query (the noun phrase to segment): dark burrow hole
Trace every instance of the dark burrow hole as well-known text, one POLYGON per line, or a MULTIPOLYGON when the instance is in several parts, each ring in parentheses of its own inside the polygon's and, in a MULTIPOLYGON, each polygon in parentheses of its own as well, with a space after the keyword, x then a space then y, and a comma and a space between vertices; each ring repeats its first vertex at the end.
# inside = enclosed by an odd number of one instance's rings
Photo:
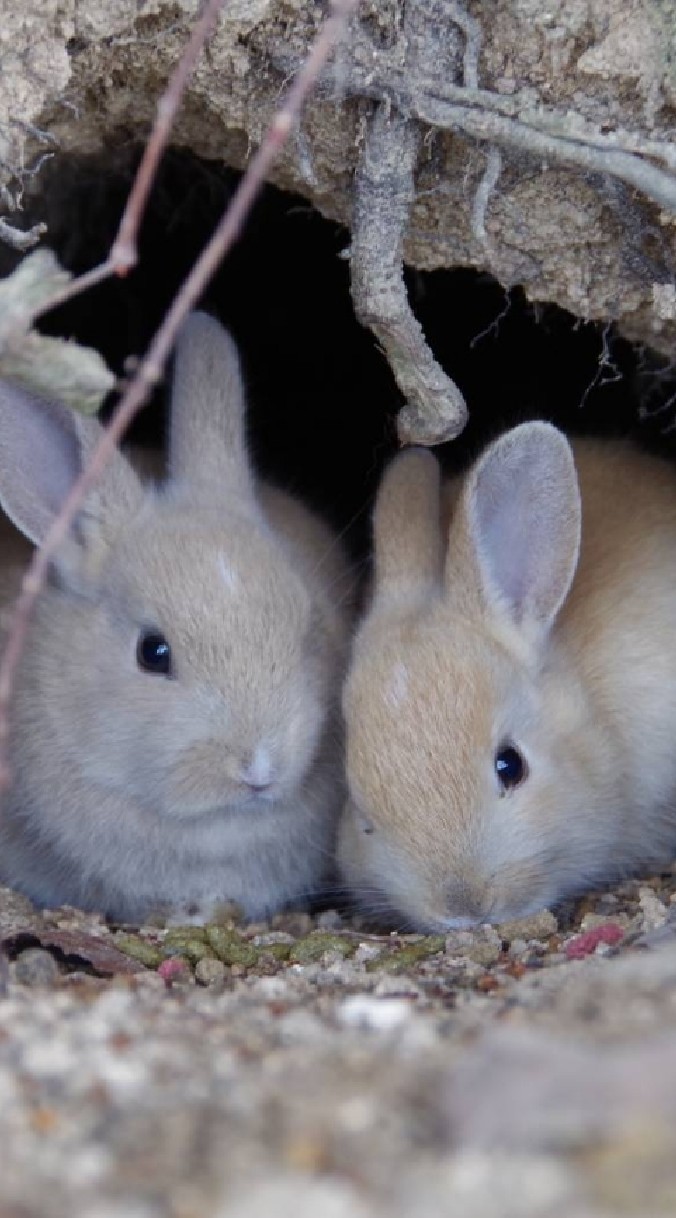
MULTIPOLYGON (((242 352, 249 397, 252 444, 260 469, 312 501, 362 546, 367 536, 368 510, 382 467, 397 446, 393 420, 402 401, 377 343, 354 319, 349 291, 349 234, 299 198, 268 187, 259 201, 236 248, 222 266, 202 302, 232 330, 242 352)), ((460 440, 443 448, 443 459, 449 468, 461 467, 489 436, 526 417, 544 417, 577 434, 630 434, 643 443, 672 455, 676 454, 676 374, 666 360, 619 338, 611 325, 585 323, 555 306, 530 306, 519 287, 507 292, 488 275, 466 270, 407 273, 410 298, 436 356, 461 387, 469 405, 470 423, 460 440)), ((165 159, 143 224, 139 266, 124 279, 112 280, 49 315, 42 325, 48 333, 74 337, 99 349, 117 375, 122 375, 126 358, 142 354, 175 292, 216 223, 239 176, 234 172, 175 149, 165 159)), ((45 240, 67 268, 79 274, 104 258, 115 234, 139 152, 131 147, 110 158, 59 158, 55 168, 40 177, 40 195, 26 204, 25 224, 44 220, 50 229, 45 240)), ((137 440, 156 441, 163 427, 164 394, 161 389, 135 427, 137 440)), ((0 271, 5 274, 16 257, 4 251, 0 271)))

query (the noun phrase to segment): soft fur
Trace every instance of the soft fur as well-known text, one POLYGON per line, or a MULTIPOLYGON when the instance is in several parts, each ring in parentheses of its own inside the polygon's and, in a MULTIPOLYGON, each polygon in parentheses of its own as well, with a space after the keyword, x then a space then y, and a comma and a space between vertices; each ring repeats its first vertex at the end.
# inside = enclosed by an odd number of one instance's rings
POLYGON ((376 572, 372 605, 358 635, 345 694, 349 798, 341 825, 339 853, 343 872, 356 894, 374 908, 388 908, 413 927, 443 929, 520 916, 603 882, 668 863, 676 852, 676 476, 672 467, 617 442, 569 442, 548 423, 529 423, 516 428, 491 445, 461 484, 448 484, 440 501, 439 470, 431 454, 414 450, 398 456, 385 475, 375 513, 376 572), (503 743, 515 744, 526 760, 529 772, 520 786, 503 792, 495 772, 495 755, 503 743))
MULTIPOLYGON (((237 353, 230 338, 212 318, 195 313, 184 327, 176 356, 167 478, 158 484, 143 482, 126 457, 118 453, 82 511, 37 607, 21 666, 12 717, 11 756, 15 780, 0 813, 0 874, 42 905, 71 904, 103 910, 117 919, 137 921, 154 909, 207 912, 220 902, 233 899, 253 918, 318 890, 330 864, 337 814, 344 797, 338 698, 347 644, 351 576, 342 546, 327 527, 288 494, 256 484, 246 452, 243 397, 237 353), (140 670, 135 656, 142 628, 159 628, 173 648, 172 677, 140 670)), ((100 427, 4 385, 0 389, 0 500, 11 519, 33 543, 39 541, 100 427)), ((2 602, 13 594, 28 547, 7 525, 2 602)))

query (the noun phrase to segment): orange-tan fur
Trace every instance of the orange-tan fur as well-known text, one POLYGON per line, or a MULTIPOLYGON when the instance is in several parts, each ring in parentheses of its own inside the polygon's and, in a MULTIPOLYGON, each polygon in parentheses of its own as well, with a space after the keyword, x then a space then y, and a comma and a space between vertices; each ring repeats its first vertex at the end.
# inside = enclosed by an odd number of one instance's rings
POLYGON ((565 439, 547 424, 524 424, 491 446, 462 483, 439 494, 438 466, 430 453, 403 453, 386 472, 375 513, 375 581, 372 605, 358 633, 345 693, 349 798, 342 821, 338 856, 347 881, 366 903, 383 903, 413 926, 443 928, 522 915, 591 885, 666 863, 676 850, 676 473, 668 464, 621 443, 581 441, 574 444, 574 467, 565 439), (528 765, 528 776, 515 790, 500 789, 493 762, 502 741, 516 742, 528 765))

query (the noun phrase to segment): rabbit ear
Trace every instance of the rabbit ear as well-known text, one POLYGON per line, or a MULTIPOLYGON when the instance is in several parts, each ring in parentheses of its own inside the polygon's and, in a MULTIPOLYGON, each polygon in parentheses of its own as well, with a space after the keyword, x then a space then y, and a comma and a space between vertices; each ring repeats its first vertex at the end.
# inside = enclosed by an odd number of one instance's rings
MULTIPOLYGON (((546 630, 551 626, 570 589, 579 556, 581 517, 580 495, 573 455, 567 440, 555 427, 543 422, 530 422, 514 428, 491 445, 470 474, 463 495, 466 527, 478 570, 481 592, 488 605, 506 611, 513 623, 546 630)), ((449 583, 455 575, 449 570, 449 583)))
POLYGON ((442 565, 440 514, 440 476, 438 462, 427 449, 412 448, 404 451, 393 460, 383 475, 377 497, 374 516, 375 578, 374 602, 405 602, 422 598, 432 589, 439 587, 442 565))
MULTIPOLYGON (((84 512, 91 519, 103 523, 137 510, 144 495, 143 485, 141 479, 124 454, 117 449, 106 464, 101 475, 87 496, 84 512)), ((98 419, 76 414, 74 424, 79 446, 79 471, 86 465, 101 437, 103 429, 98 419)))
POLYGON ((26 391, 3 381, 0 385, 0 503, 7 516, 30 541, 39 544, 79 472, 80 464, 79 445, 74 423, 74 416, 58 402, 39 399, 26 391))
MULTIPOLYGON (((82 418, 55 401, 42 399, 6 382, 0 382, 0 504, 9 518, 30 541, 39 545, 80 471, 88 449, 93 446, 101 428, 95 420, 82 418)), ((141 487, 122 455, 117 453, 100 484, 92 494, 92 499, 126 506, 134 484, 141 487)))
POLYGON ((202 312, 194 312, 188 317, 180 333, 175 356, 171 408, 169 460, 172 476, 185 483, 219 489, 229 495, 234 494, 240 501, 253 498, 253 485, 246 446, 244 393, 239 359, 236 347, 230 335, 217 321, 202 312))

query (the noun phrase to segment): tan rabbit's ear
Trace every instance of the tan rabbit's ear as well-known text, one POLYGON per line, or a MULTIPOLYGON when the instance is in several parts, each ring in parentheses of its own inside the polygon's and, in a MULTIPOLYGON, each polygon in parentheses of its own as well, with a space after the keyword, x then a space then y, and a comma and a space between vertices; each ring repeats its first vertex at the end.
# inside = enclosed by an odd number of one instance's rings
POLYGON ((440 516, 440 473, 437 461, 427 449, 413 448, 404 451, 394 459, 384 473, 378 492, 374 515, 375 580, 374 604, 403 603, 425 597, 433 588, 439 588, 442 568, 440 516))
POLYGON ((204 313, 194 312, 186 320, 179 336, 175 355, 171 407, 169 462, 171 475, 182 483, 235 495, 239 501, 253 500, 253 486, 246 444, 245 401, 239 357, 233 339, 217 321, 204 313))
MULTIPOLYGON (((57 402, 40 398, 6 382, 0 382, 0 504, 9 518, 30 541, 40 544, 83 465, 100 432, 100 426, 96 420, 82 418, 57 402)), ((122 454, 115 454, 100 482, 87 501, 97 515, 110 508, 127 509, 132 498, 141 494, 140 484, 122 454)))
MULTIPOLYGON (((579 556, 581 517, 580 493, 573 456, 568 440, 554 427, 543 422, 530 422, 514 428, 490 446, 469 475, 462 497, 464 521, 477 569, 482 596, 487 606, 505 612, 514 625, 546 630, 551 626, 570 589, 579 556)), ((458 580, 450 548, 448 577, 449 585, 458 580)))

